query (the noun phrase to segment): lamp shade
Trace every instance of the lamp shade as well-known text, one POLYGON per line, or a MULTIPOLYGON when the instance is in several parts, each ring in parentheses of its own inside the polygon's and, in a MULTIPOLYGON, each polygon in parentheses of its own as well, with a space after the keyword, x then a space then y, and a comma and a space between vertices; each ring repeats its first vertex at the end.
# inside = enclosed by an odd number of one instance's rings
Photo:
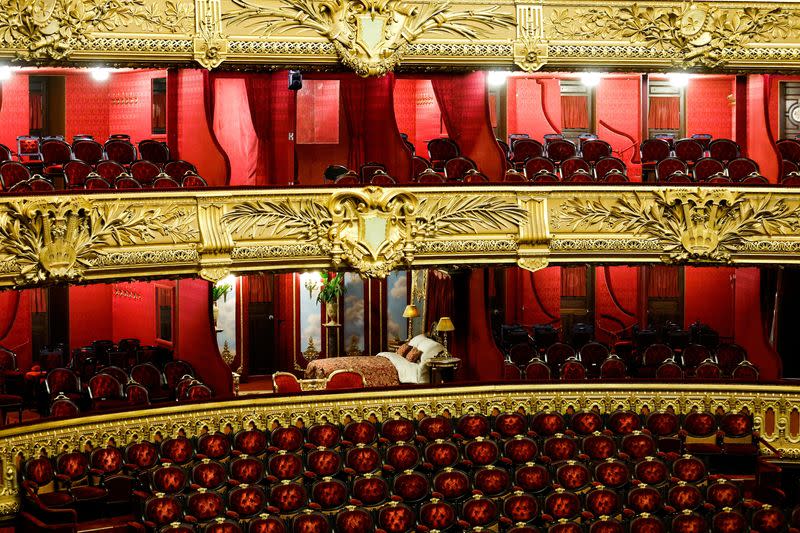
POLYGON ((445 332, 454 331, 455 329, 454 325, 450 317, 441 317, 438 322, 436 330, 440 332, 445 332))
POLYGON ((416 306, 412 304, 406 306, 403 312, 403 318, 415 318, 419 316, 419 312, 416 306))

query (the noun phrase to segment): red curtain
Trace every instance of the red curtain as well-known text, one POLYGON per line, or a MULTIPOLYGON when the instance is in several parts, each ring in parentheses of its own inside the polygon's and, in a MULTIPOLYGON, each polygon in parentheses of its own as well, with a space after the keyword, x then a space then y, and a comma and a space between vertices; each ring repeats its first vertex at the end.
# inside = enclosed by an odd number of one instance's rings
POLYGON ((29 114, 30 112, 29 126, 30 130, 40 130, 42 127, 42 113, 43 99, 41 93, 30 93, 29 98, 29 114))
POLYGON ((653 265, 648 267, 647 297, 666 297, 671 298, 680 296, 679 285, 679 267, 653 265))
POLYGON ((680 98, 676 97, 658 97, 650 96, 649 101, 648 122, 649 128, 653 129, 676 130, 680 129, 680 98))
POLYGON ((0 292, 0 341, 5 341, 11 330, 16 320, 20 302, 21 291, 17 290, 9 290, 0 292))
POLYGON ((471 74, 436 77, 432 79, 433 87, 449 137, 457 142, 463 154, 476 162, 482 172, 491 178, 499 180, 505 171, 506 160, 492 130, 485 76, 485 72, 475 72, 471 74))
POLYGON ((394 76, 390 74, 379 78, 360 78, 354 75, 347 76, 342 79, 340 87, 343 108, 349 136, 348 167, 356 170, 366 162, 379 162, 385 165, 390 175, 402 181, 410 179, 412 170, 411 153, 405 146, 400 135, 395 118, 393 100, 394 76))
POLYGON ((587 96, 565 95, 561 95, 562 119, 562 128, 567 129, 585 129, 589 128, 588 107, 587 96))
POLYGON ((288 89, 287 75, 285 71, 274 73, 244 74, 247 90, 251 118, 259 143, 256 176, 257 184, 279 184, 284 185, 295 181, 295 163, 294 144, 289 135, 294 131, 295 107, 295 94, 288 89))
POLYGON ((444 316, 452 317, 453 313, 453 300, 454 296, 453 281, 449 274, 432 269, 428 271, 426 295, 424 325, 425 331, 429 330, 433 322, 437 321, 444 316))
POLYGON ((248 297, 250 302, 272 302, 272 294, 273 274, 262 273, 262 274, 247 276, 248 297))
POLYGON ((587 273, 585 265, 575 267, 561 267, 561 297, 587 297, 587 273))

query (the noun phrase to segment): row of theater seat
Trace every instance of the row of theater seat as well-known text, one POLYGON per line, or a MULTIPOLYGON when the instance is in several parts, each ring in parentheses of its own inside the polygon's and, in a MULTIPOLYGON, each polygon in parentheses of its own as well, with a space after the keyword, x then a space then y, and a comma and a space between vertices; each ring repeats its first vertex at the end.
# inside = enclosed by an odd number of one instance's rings
MULTIPOLYGON (((547 411, 530 417, 514 412, 491 417, 469 413, 456 421, 440 416, 415 421, 398 418, 380 424, 364 421, 341 425, 324 423, 304 429, 292 426, 263 431, 252 427, 235 433, 206 433, 193 440, 179 435, 156 443, 140 441, 121 448, 111 445, 87 452, 67 451, 54 458, 31 458, 23 465, 21 484, 25 493, 23 522, 45 525, 54 508, 72 512, 72 520, 91 520, 102 502, 122 512, 132 493, 138 498, 137 522, 149 531, 260 532, 356 532, 467 531, 543 527, 550 531, 630 531, 697 531, 699 523, 730 522, 758 527, 772 519, 785 524, 788 515, 780 508, 743 499, 757 494, 760 480, 754 465, 751 482, 731 482, 698 456, 658 451, 660 444, 675 441, 686 449, 711 431, 722 447, 750 439, 750 448, 723 448, 726 454, 754 457, 759 454, 750 416, 732 413, 719 419, 707 413, 693 412, 682 419, 669 412, 654 413, 645 418, 624 410, 605 416, 589 410, 568 417, 547 411), (563 529, 567 523, 582 524, 576 529, 563 529)), ((772 491, 769 503, 780 505, 780 490, 772 491)))
POLYGON ((140 141, 137 148, 131 141, 130 136, 125 134, 112 135, 103 145, 88 135, 79 135, 74 138, 72 144, 67 143, 63 137, 53 137, 21 136, 17 138, 17 153, 12 152, 6 145, 0 145, 0 160, 17 160, 21 162, 47 167, 65 164, 72 160, 79 160, 91 165, 106 160, 128 165, 139 159, 149 161, 162 166, 171 160, 168 146, 165 142, 149 139, 140 141))

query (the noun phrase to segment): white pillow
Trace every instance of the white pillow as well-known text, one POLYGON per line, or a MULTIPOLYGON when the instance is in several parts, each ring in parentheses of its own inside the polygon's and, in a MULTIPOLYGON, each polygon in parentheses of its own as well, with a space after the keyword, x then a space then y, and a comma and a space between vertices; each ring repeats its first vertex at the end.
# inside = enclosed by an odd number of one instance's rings
POLYGON ((438 345, 439 343, 432 339, 425 337, 419 341, 415 347, 421 351, 425 352, 434 346, 438 345))
POLYGON ((418 335, 414 337, 410 340, 408 341, 408 345, 415 348, 418 348, 418 345, 421 341, 428 340, 425 334, 418 334, 418 335))
POLYGON ((444 350, 444 346, 438 342, 432 341, 432 345, 429 345, 427 349, 418 348, 423 352, 420 358, 419 362, 420 366, 424 366, 429 360, 435 357, 439 354, 444 350))

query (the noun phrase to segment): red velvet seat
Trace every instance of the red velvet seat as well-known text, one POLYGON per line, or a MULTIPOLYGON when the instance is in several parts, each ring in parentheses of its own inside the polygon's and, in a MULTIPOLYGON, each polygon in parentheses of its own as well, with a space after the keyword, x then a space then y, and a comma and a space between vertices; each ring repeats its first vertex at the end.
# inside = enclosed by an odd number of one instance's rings
POLYGON ((459 418, 456 424, 456 432, 462 437, 468 439, 474 439, 478 437, 486 437, 489 435, 491 427, 489 419, 485 415, 473 413, 471 414, 466 414, 459 418))
POLYGON ((452 422, 450 419, 440 415, 435 416, 427 416, 420 421, 418 425, 418 433, 430 441, 441 439, 447 439, 451 436, 453 431, 452 422))
POLYGON ((56 190, 53 184, 50 180, 39 175, 35 175, 30 179, 26 183, 28 190, 35 192, 48 192, 56 190))
POLYGON ((227 497, 227 506, 229 510, 235 512, 238 519, 246 519, 258 516, 264 512, 268 501, 265 490, 261 486, 250 484, 244 484, 229 490, 227 497))
POLYGON ((273 430, 270 435, 270 441, 272 446, 280 450, 292 452, 299 451, 303 445, 304 440, 302 431, 295 426, 287 426, 285 427, 278 427, 273 430))
POLYGON ((229 479, 240 484, 246 484, 251 485, 261 483, 266 473, 264 464, 261 460, 254 457, 246 456, 242 456, 231 461, 229 479))
POLYGON ((585 497, 586 509, 596 517, 605 516, 616 516, 618 512, 622 509, 622 505, 621 494, 615 490, 608 488, 596 488, 588 493, 585 497))
POLYGON ((375 472, 380 469, 382 465, 381 456, 377 449, 369 446, 360 446, 347 450, 344 461, 346 467, 352 469, 355 473, 360 475, 375 472))
POLYGON ((183 160, 168 161, 164 166, 164 172, 174 180, 179 183, 186 174, 188 172, 197 173, 196 167, 191 163, 183 160))
POLYGON ((13 160, 13 154, 10 148, 4 144, 0 144, 0 162, 9 161, 13 160))
POLYGON ((127 173, 123 173, 115 178, 114 183, 114 188, 119 189, 142 189, 142 184, 135 179, 127 173))
POLYGON ((718 380, 722 378, 722 372, 720 367, 716 362, 711 359, 705 359, 695 370, 694 374, 696 378, 704 380, 718 380))
POLYGON ((180 188, 180 183, 174 179, 161 173, 156 178, 151 185, 155 189, 175 189, 180 188))
POLYGON ((460 156, 460 150, 456 142, 448 138, 438 138, 429 141, 427 146, 429 158, 433 169, 439 171, 444 171, 445 162, 456 157, 460 156))
POLYGON ((380 432, 382 437, 392 443, 413 441, 416 431, 414 424, 411 420, 404 418, 396 418, 385 421, 382 425, 380 432))
POLYGON ((472 184, 476 184, 487 183, 490 181, 489 177, 479 171, 474 169, 471 169, 466 172, 463 179, 464 183, 472 184))
POLYGON ((534 416, 531 422, 531 428, 538 436, 542 437, 551 436, 559 433, 563 433, 566 429, 566 422, 563 415, 557 412, 541 412, 534 415, 534 416))
POLYGON ((111 375, 106 373, 101 373, 90 378, 87 388, 93 409, 112 409, 124 406, 126 403, 123 393, 123 388, 119 381, 111 375))
POLYGON ((586 183, 593 182, 594 180, 591 174, 584 170, 579 169, 571 174, 563 178, 563 182, 576 183, 586 183))
POLYGON ((156 495, 147 499, 144 505, 143 518, 143 523, 150 531, 161 531, 163 527, 173 524, 179 524, 183 521, 184 515, 184 508, 179 499, 172 495, 156 495))
POLYGON ((620 445, 620 451, 624 453, 633 460, 640 460, 646 457, 655 455, 657 448, 656 443, 653 437, 645 432, 635 431, 621 438, 620 445))
POLYGON ((71 400, 64 395, 57 395, 55 399, 51 403, 49 411, 49 415, 52 417, 71 417, 80 415, 80 410, 76 403, 71 400))
POLYGON ((79 189, 84 187, 86 179, 93 171, 92 167, 88 164, 82 161, 70 161, 64 165, 64 172, 68 187, 71 189, 79 189))
POLYGON ((84 188, 88 190, 108 190, 112 188, 111 183, 106 180, 93 172, 88 175, 86 179, 84 184, 84 188))
POLYGON ((602 157, 594 163, 594 171, 596 179, 599 180, 603 179, 611 170, 616 170, 624 174, 626 171, 626 165, 622 160, 616 157, 607 156, 609 157, 602 157))
POLYGON ((611 354, 600 364, 600 377, 603 379, 622 379, 627 377, 627 368, 625 362, 615 354, 611 354))
POLYGON ((152 491, 168 494, 175 494, 182 493, 188 485, 189 479, 187 472, 182 467, 172 464, 166 464, 152 470, 149 475, 150 481, 150 487, 152 491))
POLYGON ((564 343, 554 343, 546 350, 546 360, 551 369, 556 370, 560 368, 562 364, 570 358, 574 358, 576 355, 574 348, 564 343))
POLYGON ((183 178, 181 182, 181 187, 186 188, 200 188, 207 187, 207 182, 203 178, 196 174, 188 172, 183 178))
POLYGON ((194 492, 188 495, 186 501, 187 521, 192 522, 209 522, 218 518, 222 518, 231 515, 226 515, 226 508, 225 501, 220 493, 210 492, 194 492))
POLYGON ((524 376, 527 381, 549 381, 551 378, 551 369, 544 361, 537 357, 535 357, 525 368, 524 376))
POLYGON ((79 399, 81 395, 80 379, 72 370, 65 368, 58 368, 50 371, 45 378, 45 384, 46 390, 51 399, 60 393, 73 400, 79 399))
POLYGON ((476 170, 478 165, 472 160, 463 156, 458 156, 447 160, 444 165, 444 172, 448 181, 462 181, 469 170, 476 170))
POLYGON ((509 170, 504 173, 503 178, 503 182, 523 183, 528 181, 527 177, 522 173, 518 171, 514 170, 509 170))
POLYGON ((686 162, 676 157, 666 157, 658 162, 655 166, 656 177, 658 181, 666 181, 667 177, 677 172, 688 173, 688 167, 686 162))
POLYGON ((104 146, 106 157, 109 161, 116 162, 123 165, 129 165, 136 160, 136 149, 130 141, 125 139, 113 139, 113 138, 106 142, 104 146))
POLYGON ((503 456, 514 464, 524 464, 535 460, 539 454, 539 450, 535 440, 521 435, 517 435, 512 439, 508 440, 504 443, 503 452, 503 456))
POLYGON ((603 430, 603 419, 597 412, 591 411, 580 411, 573 414, 569 422, 570 428, 578 435, 582 436, 591 434, 603 430))
MULTIPOLYGON (((95 485, 90 474, 89 458, 84 454, 79 452, 66 452, 59 455, 55 461, 55 467, 56 475, 69 487, 69 491, 78 505, 88 502, 99 502, 105 500, 109 491, 101 484, 95 485)), ((95 506, 89 514, 94 516, 99 514, 99 510, 95 506)))
POLYGON ((89 165, 94 165, 103 159, 104 153, 104 149, 101 144, 91 139, 81 139, 73 141, 72 150, 75 159, 89 165))
POLYGON ((709 145, 708 149, 710 157, 724 162, 728 162, 739 158, 741 153, 739 145, 735 142, 729 139, 714 139, 709 145))
POLYGON ((585 366, 576 358, 569 358, 561 366, 559 372, 560 379, 564 381, 581 381, 586 379, 587 373, 585 366))
POLYGON ((611 169, 613 170, 608 172, 602 177, 597 179, 599 181, 609 183, 626 183, 630 181, 627 175, 620 171, 611 169))
POLYGON ((548 457, 552 462, 565 461, 574 459, 578 453, 578 443, 573 437, 559 433, 545 439, 542 450, 544 456, 548 457))
POLYGON ((741 383, 751 383, 759 381, 759 373, 757 368, 751 363, 745 360, 739 363, 732 372, 731 376, 733 381, 741 383))
POLYGON ((469 527, 476 528, 476 527, 487 528, 493 525, 499 519, 499 509, 494 500, 477 496, 463 503, 460 515, 462 519, 467 523, 469 527))
POLYGON ((312 426, 308 429, 307 436, 307 441, 315 447, 330 448, 338 446, 340 442, 341 432, 339 426, 329 423, 320 423, 312 426))
POLYGON ((457 516, 453 506, 446 502, 440 501, 430 501, 425 503, 420 507, 418 520, 420 524, 424 527, 430 530, 447 531, 455 525, 457 520, 457 516))
POLYGON ((432 167, 429 161, 423 157, 419 156, 413 156, 412 161, 412 175, 417 176, 423 172, 432 167))
POLYGON ((161 172, 160 167, 151 161, 143 160, 139 160, 131 164, 130 169, 130 175, 145 187, 149 187, 161 172))
POLYGON ((528 179, 532 180, 535 175, 543 171, 552 174, 556 174, 556 162, 549 158, 541 156, 536 157, 531 157, 525 160, 524 165, 524 172, 528 179))
POLYGON ((136 406, 145 406, 150 405, 149 391, 144 387, 135 383, 130 383, 125 386, 125 396, 129 405, 136 406))
POLYGON ((424 449, 424 455, 426 462, 430 464, 437 469, 441 469, 455 466, 460 459, 459 449, 452 442, 433 442, 428 444, 424 449))
POLYGON ((608 142, 598 139, 591 139, 582 143, 581 148, 581 154, 583 159, 590 163, 594 164, 603 158, 611 157, 612 150, 611 146, 608 142))
POLYGON ((494 430, 503 438, 510 438, 519 435, 523 435, 526 433, 528 422, 525 416, 519 413, 502 413, 494 418, 494 430))
POLYGON ((754 173, 758 174, 760 169, 757 163, 751 159, 747 158, 736 158, 727 162, 726 168, 728 176, 730 177, 732 181, 737 182, 744 180, 749 175, 754 173))
POLYGON ((684 368, 694 368, 700 365, 700 364, 711 356, 710 350, 705 346, 697 344, 690 344, 682 350, 681 357, 684 368))
POLYGON ((500 457, 500 449, 496 442, 492 440, 485 440, 481 438, 467 443, 464 447, 463 452, 463 456, 466 463, 471 466, 480 466, 493 465, 500 457))
POLYGON ((565 139, 557 139, 547 142, 545 148, 547 157, 555 162, 560 163, 570 158, 575 157, 577 153, 577 149, 574 143, 565 139))
POLYGON ((716 184, 723 185, 732 183, 732 180, 727 176, 721 173, 717 173, 709 177, 707 181, 708 184, 716 184))
POLYGON ((688 173, 680 172, 675 172, 666 177, 665 182, 669 184, 688 184, 693 183, 693 179, 688 173))
POLYGON ((195 380, 195 382, 191 383, 183 395, 179 399, 179 401, 207 401, 213 398, 213 392, 210 387, 195 380))
POLYGON ((570 460, 563 463, 556 470, 555 475, 555 479, 559 486, 570 491, 579 491, 587 487, 592 480, 592 476, 587 466, 582 463, 570 460))
POLYGON ((178 465, 185 465, 191 463, 194 459, 194 447, 192 443, 188 438, 181 436, 171 438, 167 439, 162 442, 160 448, 160 457, 163 462, 169 462, 178 465))
POLYGON ((392 177, 385 172, 381 170, 376 170, 371 176, 368 181, 372 185, 383 186, 394 185, 398 182, 392 177))
POLYGON ((192 490, 204 489, 211 490, 217 490, 223 487, 229 479, 225 468, 219 462, 208 460, 204 460, 194 465, 191 470, 191 486, 192 490))
POLYGON ((640 159, 643 165, 649 164, 652 165, 669 157, 671 149, 670 145, 666 140, 655 138, 653 139, 644 139, 640 145, 640 159))
POLYGON ((697 160, 692 169, 694 180, 700 182, 705 182, 713 175, 724 172, 725 166, 721 161, 710 157, 707 157, 697 160))
POLYGON ((216 461, 221 461, 227 459, 231 453, 231 445, 230 438, 226 435, 220 432, 206 433, 197 438, 196 447, 197 459, 210 459, 216 461))
POLYGON ((667 381, 671 381, 682 380, 684 377, 684 371, 675 361, 670 359, 664 362, 657 367, 655 374, 656 380, 667 381))
POLYGON ((134 366, 131 370, 130 375, 132 380, 146 388, 150 396, 151 401, 157 402, 168 398, 168 393, 164 386, 165 384, 164 379, 160 371, 151 363, 142 363, 134 366))
POLYGON ((37 162, 41 161, 40 145, 42 140, 37 136, 22 135, 17 137, 17 156, 21 162, 37 162))
POLYGON ((588 174, 591 170, 589 163, 580 157, 575 156, 562 161, 559 165, 559 168, 562 179, 566 180, 578 171, 582 171, 588 174))
POLYGON ((436 171, 431 168, 425 169, 422 173, 418 174, 415 181, 421 184, 440 184, 445 182, 445 178, 444 175, 436 171))
POLYGON ((747 360, 747 354, 745 349, 738 344, 724 343, 717 347, 715 355, 718 363, 723 372, 729 374, 743 361, 747 360))
POLYGON ((270 489, 269 496, 270 503, 282 514, 291 513, 305 507, 308 501, 308 496, 304 487, 300 483, 289 482, 275 485, 270 489))
POLYGON ((365 387, 365 381, 363 377, 359 372, 344 370, 336 370, 328 376, 325 386, 326 390, 343 389, 360 389, 365 387))
POLYGON ((182 360, 173 360, 164 364, 164 369, 163 373, 167 388, 171 390, 175 387, 180 380, 186 376, 193 377, 195 376, 195 372, 190 363, 182 360))
POLYGON ((111 183, 120 175, 126 172, 125 167, 119 163, 114 161, 100 161, 95 167, 95 172, 102 178, 111 183))
POLYGON ((658 459, 650 457, 638 462, 635 466, 634 474, 637 480, 648 485, 655 486, 659 486, 668 481, 670 473, 665 463, 658 459))
POLYGON ((700 143, 693 139, 681 139, 674 142, 674 149, 675 157, 689 164, 693 164, 702 158, 704 154, 704 148, 700 143))
POLYGON ((547 516, 543 518, 548 521, 571 520, 577 518, 581 511, 582 507, 580 499, 575 493, 565 491, 553 492, 544 499, 543 511, 547 516))
POLYGON ((2 186, 6 191, 18 184, 25 182, 30 179, 31 175, 29 169, 21 163, 14 161, 7 161, 0 164, 0 179, 2 179, 2 186))
POLYGON ((368 162, 360 166, 359 173, 359 178, 362 183, 369 183, 374 175, 379 172, 386 174, 388 174, 387 168, 384 164, 377 162, 368 162))
POLYGON ((396 472, 400 472, 414 468, 419 464, 421 457, 419 449, 413 445, 401 443, 392 445, 385 451, 384 468, 389 467, 396 472))
POLYGON ((138 146, 139 150, 139 154, 142 160, 148 161, 157 165, 162 166, 170 160, 170 153, 167 144, 163 142, 150 139, 146 139, 139 142, 138 146))
POLYGON ((124 454, 126 463, 128 470, 138 475, 147 472, 158 464, 160 453, 158 446, 148 441, 140 441, 128 445, 125 449, 124 454))
POLYGON ((42 142, 40 146, 40 153, 42 157, 42 163, 44 167, 44 172, 49 173, 55 171, 61 171, 64 165, 73 159, 72 149, 69 144, 62 140, 56 139, 47 139, 42 142))
POLYGON ((626 503, 628 507, 636 513, 654 513, 661 510, 663 497, 659 490, 652 486, 642 484, 628 491, 626 503))
POLYGON ((266 433, 257 429, 253 428, 239 431, 235 434, 233 440, 233 449, 239 453, 257 457, 262 456, 265 452, 267 447, 268 441, 266 433))
POLYGON ((540 142, 534 139, 526 138, 522 138, 520 139, 514 139, 511 144, 512 158, 512 162, 518 170, 522 169, 525 163, 529 158, 542 157, 544 152, 544 147, 540 142))
POLYGON ((756 173, 754 173, 745 177, 741 182, 744 185, 767 185, 771 182, 764 176, 760 175, 756 173))

